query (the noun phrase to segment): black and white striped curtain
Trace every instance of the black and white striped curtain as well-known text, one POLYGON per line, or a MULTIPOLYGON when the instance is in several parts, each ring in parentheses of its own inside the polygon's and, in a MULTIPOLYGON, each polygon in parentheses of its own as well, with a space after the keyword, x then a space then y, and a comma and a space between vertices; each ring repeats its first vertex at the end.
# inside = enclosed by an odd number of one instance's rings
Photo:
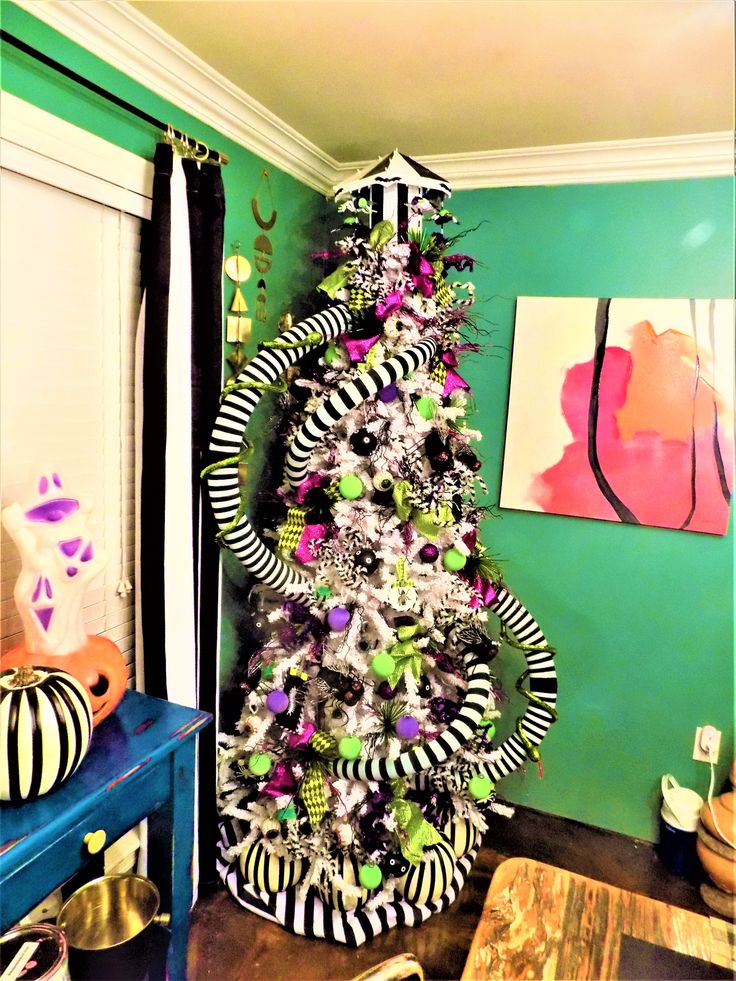
MULTIPOLYGON (((207 502, 202 499, 199 472, 220 399, 222 357, 222 268, 225 201, 220 167, 177 156, 168 144, 156 146, 151 223, 146 230, 143 259, 144 299, 137 341, 136 442, 137 488, 136 527, 137 609, 137 662, 139 685, 147 694, 216 713, 219 634, 219 550, 215 541, 216 528, 207 502)), ((201 882, 214 881, 216 828, 215 807, 215 724, 199 735, 199 862, 201 882)))

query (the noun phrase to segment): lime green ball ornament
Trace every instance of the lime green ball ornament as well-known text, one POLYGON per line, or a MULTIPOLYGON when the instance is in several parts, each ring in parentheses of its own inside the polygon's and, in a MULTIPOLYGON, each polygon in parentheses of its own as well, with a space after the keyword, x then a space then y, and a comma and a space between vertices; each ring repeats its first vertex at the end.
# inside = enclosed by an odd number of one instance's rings
POLYGON ((359 873, 359 880, 361 885, 368 890, 373 890, 378 888, 383 880, 383 876, 379 867, 373 864, 366 864, 360 866, 359 873))
POLYGON ((364 490, 364 486, 362 480, 355 474, 346 474, 339 480, 338 489, 340 496, 347 500, 356 500, 363 496, 364 490))
POLYGON ((476 774, 468 781, 468 793, 476 800, 482 800, 488 797, 494 788, 494 783, 487 777, 476 774))
POLYGON ((251 773, 256 776, 264 776, 270 771, 272 764, 272 760, 269 754, 265 753, 254 753, 249 757, 248 768, 251 773))
POLYGON ((422 418, 428 421, 434 418, 437 411, 437 402, 432 398, 428 396, 421 396, 416 403, 416 410, 422 418))
POLYGON ((360 756, 362 748, 362 742, 360 738, 356 736, 345 736, 340 739, 338 745, 338 750, 340 757, 346 760, 352 760, 356 759, 360 756))
POLYGON ((496 729, 495 723, 491 720, 487 719, 482 719, 479 724, 479 730, 480 728, 487 739, 493 739, 495 735, 496 729))
POLYGON ((456 548, 450 548, 444 553, 442 561, 445 568, 450 571, 459 571, 467 564, 467 557, 456 548))
POLYGON ((371 659, 371 668, 376 675, 381 678, 389 678, 395 669, 395 660, 390 653, 385 651, 377 654, 371 659))

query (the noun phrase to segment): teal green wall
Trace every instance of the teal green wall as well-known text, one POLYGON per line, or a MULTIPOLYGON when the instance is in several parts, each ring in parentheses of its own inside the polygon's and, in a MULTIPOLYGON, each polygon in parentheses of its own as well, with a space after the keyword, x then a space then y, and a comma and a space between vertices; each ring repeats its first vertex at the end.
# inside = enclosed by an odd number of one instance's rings
MULTIPOLYGON (((268 170, 277 222, 267 234, 273 245, 273 266, 266 276, 268 299, 268 321, 264 324, 253 319, 253 338, 244 351, 251 357, 259 340, 276 335, 278 317, 287 310, 298 311, 301 300, 317 280, 308 256, 322 230, 318 220, 325 210, 322 196, 146 88, 6 0, 0 6, 4 29, 151 115, 189 133, 229 156, 231 163, 222 169, 226 193, 225 254, 231 254, 234 241, 241 242, 241 253, 252 262, 252 243, 259 230, 252 213, 251 199, 260 186, 261 212, 268 218, 270 199, 260 178, 264 167, 268 170)), ((2 47, 2 88, 63 119, 140 156, 150 160, 160 135, 155 129, 4 43, 2 47)), ((242 602, 243 569, 236 560, 225 562, 221 675, 227 681, 236 649, 233 628, 237 605, 242 602)), ((254 271, 242 288, 251 313, 255 313, 255 284, 260 275, 254 271)), ((261 411, 248 433, 260 447, 259 433, 267 412, 261 411)), ((224 297, 229 306, 234 287, 226 278, 224 297)), ((250 469, 258 473, 260 461, 257 455, 250 469)))
MULTIPOLYGON (((656 838, 660 776, 668 771, 704 796, 708 783, 708 765, 691 761, 695 726, 709 723, 724 731, 717 785, 722 782, 733 754, 734 685, 733 678, 734 539, 733 517, 726 537, 506 510, 485 525, 484 539, 504 563, 508 583, 537 617, 558 653, 561 716, 543 744, 544 779, 540 780, 535 765, 503 782, 501 792, 514 802, 651 840, 656 838)), ((491 346, 474 358, 466 375, 475 392, 490 501, 498 502, 509 383, 515 297, 520 295, 561 296, 727 297, 734 295, 733 184, 728 178, 664 182, 502 189, 455 193, 450 203, 464 230, 480 225, 459 247, 480 259, 473 276, 479 295, 477 313, 491 346), (688 245, 687 233, 696 226, 711 233, 699 246, 688 245)), ((512 691, 519 662, 502 673, 512 691)))
MULTIPOLYGON (((690 761, 694 726, 710 722, 725 731, 717 782, 721 781, 733 748, 733 526, 726 538, 504 510, 486 528, 485 539, 504 562, 508 582, 534 612, 558 650, 561 719, 543 743, 545 776, 540 782, 535 767, 503 782, 502 794, 540 809, 645 838, 655 838, 659 777, 667 771, 704 794, 708 767, 690 761)), ((462 245, 482 260, 474 275, 480 300, 477 308, 493 346, 472 361, 466 373, 475 390, 491 501, 498 500, 512 342, 514 299, 517 295, 731 296, 733 272, 733 190, 730 180, 713 180, 458 192, 451 202, 465 230, 484 222, 462 245), (698 248, 685 245, 687 232, 698 225, 712 233, 698 248)), ((9 2, 2 3, 3 27, 160 119, 170 121, 231 156, 223 175, 227 193, 226 248, 239 239, 245 257, 257 231, 249 205, 264 166, 269 170, 278 220, 271 233, 275 263, 268 277, 270 322, 256 326, 254 341, 275 334, 277 317, 306 294, 314 278, 305 257, 319 237, 320 196, 64 38, 9 2)), ((136 154, 151 158, 157 134, 145 125, 3 45, 2 88, 136 154)), ((234 624, 244 579, 239 563, 226 556, 223 638, 223 681, 227 683, 235 647, 234 624)), ((511 690, 518 668, 512 656, 504 675, 511 690)), ((244 290, 252 310, 255 302, 252 280, 244 290)))

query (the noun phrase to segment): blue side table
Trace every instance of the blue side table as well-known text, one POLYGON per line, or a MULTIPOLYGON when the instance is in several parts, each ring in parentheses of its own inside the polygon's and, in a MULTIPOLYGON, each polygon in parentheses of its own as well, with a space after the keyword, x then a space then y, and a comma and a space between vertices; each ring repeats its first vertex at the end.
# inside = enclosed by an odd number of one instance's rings
POLYGON ((192 892, 192 864, 194 829, 195 738, 198 731, 212 720, 212 715, 128 690, 116 710, 95 729, 89 751, 77 771, 55 791, 23 806, 0 805, 0 932, 5 932, 46 896, 84 866, 91 853, 84 839, 92 832, 103 830, 108 845, 144 818, 149 817, 149 875, 161 891, 162 911, 171 911, 171 935, 167 963, 169 981, 183 981, 186 977, 186 950, 192 892))

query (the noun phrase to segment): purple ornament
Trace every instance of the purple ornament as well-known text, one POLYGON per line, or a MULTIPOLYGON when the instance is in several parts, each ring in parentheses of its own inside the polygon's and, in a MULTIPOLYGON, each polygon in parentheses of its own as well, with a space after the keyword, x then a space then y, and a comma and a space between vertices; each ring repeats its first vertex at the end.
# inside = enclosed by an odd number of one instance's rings
POLYGON ((389 685, 388 681, 384 680, 378 685, 377 690, 379 696, 387 700, 392 700, 396 695, 396 691, 389 685))
POLYGON ((449 724, 458 715, 459 709, 457 704, 450 699, 442 696, 436 696, 431 698, 429 703, 430 713, 433 719, 439 723, 449 724))
POLYGON ((327 621, 328 625, 332 631, 337 632, 344 630, 350 621, 351 616, 349 610, 340 606, 332 608, 327 615, 327 621))
POLYGON ((378 393, 378 398, 385 403, 389 403, 395 400, 398 396, 398 389, 395 383, 390 383, 378 393))
POLYGON ((419 724, 416 718, 407 714, 398 719, 395 728, 397 736, 402 739, 409 740, 416 738, 419 732, 419 724))
POLYGON ((282 690, 274 690, 267 695, 266 702, 266 708, 271 712, 275 714, 281 713, 287 710, 289 706, 289 696, 282 690))
POLYGON ((429 564, 434 563, 438 558, 440 553, 438 547, 431 543, 426 543, 419 549, 419 556, 422 562, 429 564))

